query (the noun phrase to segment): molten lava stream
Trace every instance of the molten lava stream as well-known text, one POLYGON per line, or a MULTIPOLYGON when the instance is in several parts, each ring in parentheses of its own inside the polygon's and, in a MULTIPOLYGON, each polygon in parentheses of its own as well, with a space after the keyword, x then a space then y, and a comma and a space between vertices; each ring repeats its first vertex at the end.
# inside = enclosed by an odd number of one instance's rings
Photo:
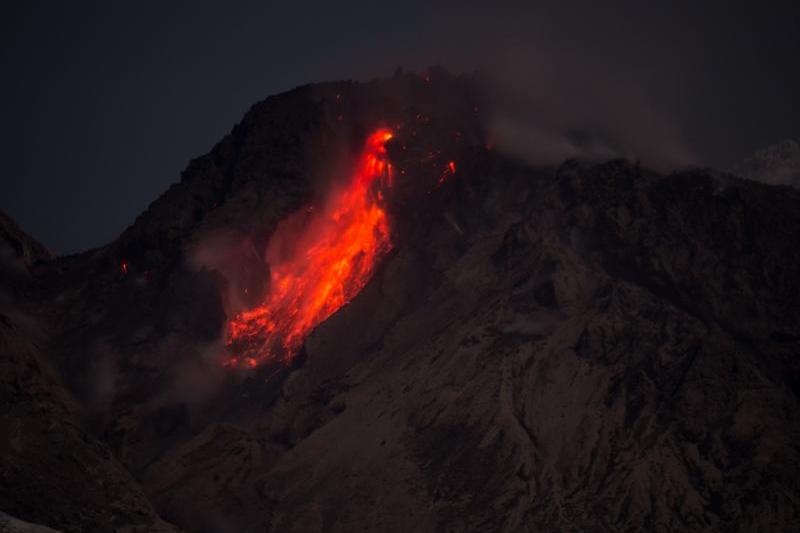
POLYGON ((387 160, 385 144, 393 135, 389 130, 379 129, 368 138, 353 175, 344 187, 335 191, 326 206, 306 223, 298 236, 290 229, 291 225, 279 225, 266 252, 271 271, 270 289, 263 302, 255 308, 235 315, 229 322, 227 345, 231 354, 226 365, 254 367, 266 361, 279 360, 287 363, 297 352, 310 331, 358 294, 370 278, 378 261, 391 249, 390 230, 380 191, 374 185, 377 180, 389 182, 391 178, 391 165, 387 160), (288 253, 278 251, 287 240, 296 244, 288 253))

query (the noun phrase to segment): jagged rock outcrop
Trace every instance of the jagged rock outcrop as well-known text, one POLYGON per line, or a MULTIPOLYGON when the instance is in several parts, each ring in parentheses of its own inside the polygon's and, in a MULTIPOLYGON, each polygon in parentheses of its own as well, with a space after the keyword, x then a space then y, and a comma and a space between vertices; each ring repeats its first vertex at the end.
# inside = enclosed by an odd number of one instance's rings
POLYGON ((736 174, 750 179, 776 185, 788 185, 800 189, 800 140, 788 139, 782 142, 759 151, 736 166, 732 171, 736 174))
MULTIPOLYGON (((25 311, 44 323, 39 351, 80 412, 70 436, 87 440, 100 458, 94 476, 153 521, 138 486, 161 518, 186 531, 786 531, 800 511, 800 418, 797 411, 800 380, 800 192, 698 170, 663 176, 622 160, 597 165, 571 161, 555 169, 534 169, 488 146, 484 126, 488 105, 477 80, 434 71, 428 79, 406 74, 367 84, 335 83, 301 88, 259 103, 209 155, 193 161, 180 180, 111 245, 85 254, 53 260, 24 286, 25 311), (361 293, 313 332, 292 365, 270 364, 248 372, 227 371, 216 365, 231 289, 263 285, 255 271, 267 268, 259 254, 278 221, 324 192, 319 180, 339 174, 366 134, 379 123, 397 130, 388 152, 398 171, 389 201, 394 249, 361 293), (199 267, 195 254, 210 242, 225 260, 199 267), (440 184, 441 168, 454 160, 456 173, 440 184)), ((0 507, 21 518, 70 531, 95 530, 80 516, 56 515, 24 493, 4 492, 0 507)), ((50 494, 62 464, 40 468, 31 463, 41 494, 50 494)), ((32 393, 12 405, 40 405, 46 394, 32 393)), ((32 456, 55 460, 44 446, 28 448, 32 456)), ((103 503, 88 487, 74 497, 103 503)), ((30 363, 10 359, 7 376, 30 363)), ((3 488, 24 483, 20 478, 3 478, 3 488)))
POLYGON ((24 233, 9 216, 0 211, 0 271, 6 278, 17 277, 28 273, 29 269, 36 264, 51 258, 45 247, 24 233))

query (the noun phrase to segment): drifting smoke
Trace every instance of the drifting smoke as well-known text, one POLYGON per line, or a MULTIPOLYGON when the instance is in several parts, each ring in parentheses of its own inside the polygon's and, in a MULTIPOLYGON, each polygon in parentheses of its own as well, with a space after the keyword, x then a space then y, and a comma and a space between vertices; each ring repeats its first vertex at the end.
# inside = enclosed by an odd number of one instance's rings
POLYGON ((87 388, 85 401, 98 413, 107 414, 110 410, 112 402, 117 392, 118 364, 119 356, 108 341, 102 340, 93 345, 91 363, 87 369, 87 388))
POLYGON ((614 73, 586 59, 526 50, 500 55, 505 58, 488 69, 495 110, 490 123, 490 135, 497 148, 536 165, 557 165, 569 158, 600 160, 621 158, 639 161, 662 172, 694 164, 694 158, 682 139, 679 128, 671 115, 656 105, 636 78, 614 73))
MULTIPOLYGON (((151 407, 156 408, 179 405, 188 407, 193 414, 197 407, 214 398, 224 386, 227 375, 219 366, 219 355, 225 348, 220 340, 206 345, 200 344, 183 348, 184 353, 189 353, 192 357, 179 357, 177 362, 171 366, 172 379, 169 387, 162 393, 151 401, 151 407)), ((182 348, 178 346, 167 346, 162 348, 165 353, 174 356, 182 348)))
POLYGON ((230 230, 220 230, 203 238, 202 242, 188 253, 190 266, 197 270, 206 270, 219 273, 226 282, 223 299, 226 313, 231 315, 256 304, 267 290, 268 282, 268 267, 253 237, 230 230))

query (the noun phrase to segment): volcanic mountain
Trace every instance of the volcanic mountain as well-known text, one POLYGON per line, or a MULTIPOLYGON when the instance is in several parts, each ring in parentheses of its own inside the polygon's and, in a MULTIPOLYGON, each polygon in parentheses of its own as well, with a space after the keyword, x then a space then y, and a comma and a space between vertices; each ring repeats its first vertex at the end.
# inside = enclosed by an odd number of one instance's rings
POLYGON ((492 106, 480 79, 433 70, 425 76, 404 73, 369 83, 337 82, 302 87, 258 103, 210 153, 191 162, 181 177, 112 243, 77 255, 53 258, 5 217, 0 220, 3 271, 0 310, 0 506, 2 527, 21 531, 26 521, 62 531, 311 532, 354 531, 786 531, 795 527, 800 508, 800 192, 698 168, 662 176, 635 162, 569 160, 554 168, 538 168, 502 153, 486 130, 492 106))

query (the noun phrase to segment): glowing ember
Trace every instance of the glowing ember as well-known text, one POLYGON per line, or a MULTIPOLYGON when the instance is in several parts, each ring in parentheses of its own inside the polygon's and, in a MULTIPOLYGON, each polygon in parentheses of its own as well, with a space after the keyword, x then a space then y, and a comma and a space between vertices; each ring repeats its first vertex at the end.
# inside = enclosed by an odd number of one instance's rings
POLYGON ((344 188, 334 193, 328 205, 323 210, 316 210, 299 235, 294 235, 289 225, 280 226, 271 241, 266 255, 272 271, 270 290, 262 304, 255 308, 238 314, 229 322, 227 345, 234 355, 226 363, 232 366, 244 365, 251 368, 270 360, 289 361, 295 355, 310 331, 358 294, 370 278, 379 259, 391 249, 390 231, 381 193, 374 185, 377 180, 390 185, 392 169, 387 159, 384 144, 393 136, 389 130, 380 129, 369 137, 354 173, 344 188), (288 253, 284 248, 286 241, 295 245, 288 253))
POLYGON ((444 170, 437 183, 437 187, 443 184, 451 175, 455 174, 456 166, 454 161, 449 161, 444 170))

